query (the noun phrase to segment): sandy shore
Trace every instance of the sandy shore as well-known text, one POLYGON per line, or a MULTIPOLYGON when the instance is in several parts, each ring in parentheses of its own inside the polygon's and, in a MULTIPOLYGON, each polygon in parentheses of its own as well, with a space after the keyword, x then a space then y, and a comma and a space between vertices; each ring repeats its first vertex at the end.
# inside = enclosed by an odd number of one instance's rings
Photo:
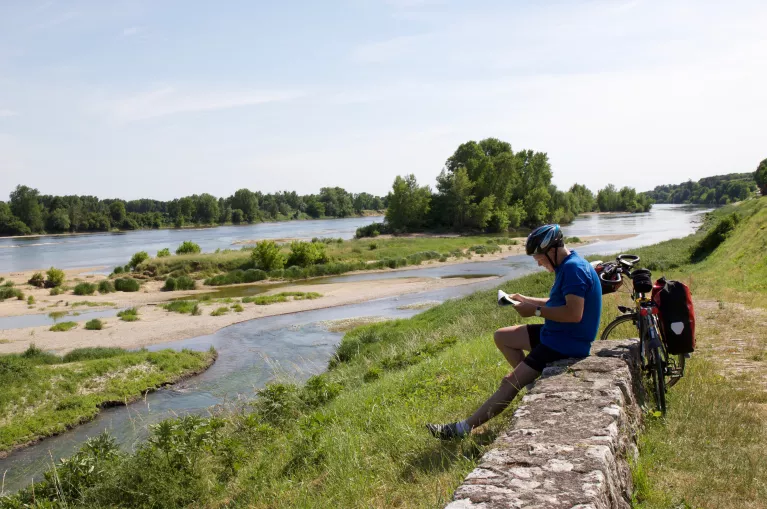
MULTIPOLYGON (((47 326, 8 330, 1 333, 0 339, 8 340, 0 345, 0 353, 10 353, 23 351, 32 343, 42 349, 63 352, 82 347, 97 346, 136 348, 153 344, 210 334, 226 326, 251 319, 364 302, 374 299, 427 291, 473 283, 483 279, 458 279, 408 278, 377 281, 373 285, 368 281, 319 285, 295 285, 270 292, 292 291, 319 292, 324 297, 314 300, 291 301, 263 306, 243 304, 245 310, 240 313, 231 312, 222 316, 211 316, 209 312, 225 304, 212 302, 202 303, 203 315, 197 316, 168 312, 156 305, 143 305, 139 307, 140 320, 135 322, 122 322, 117 317, 105 319, 106 325, 102 331, 89 331, 84 329, 84 324, 80 323, 77 328, 64 332, 51 332, 47 326)), ((174 298, 181 292, 173 292, 174 298)))

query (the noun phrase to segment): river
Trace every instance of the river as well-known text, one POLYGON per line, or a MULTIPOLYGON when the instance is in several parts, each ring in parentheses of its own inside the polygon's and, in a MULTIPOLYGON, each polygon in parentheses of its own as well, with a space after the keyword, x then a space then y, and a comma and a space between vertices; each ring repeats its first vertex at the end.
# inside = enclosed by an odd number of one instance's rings
MULTIPOLYGON (((442 302, 488 288, 539 269, 530 257, 517 255, 493 262, 478 261, 448 266, 334 277, 322 280, 336 282, 383 279, 393 277, 464 277, 474 275, 498 275, 497 279, 429 292, 376 300, 364 303, 252 320, 221 329, 214 334, 152 346, 153 350, 167 348, 217 349, 220 357, 208 371, 173 387, 150 394, 143 400, 128 406, 106 409, 95 419, 70 431, 15 452, 0 461, 0 473, 5 473, 5 490, 13 491, 40 477, 53 458, 67 457, 87 438, 107 429, 128 451, 145 437, 148 426, 170 416, 192 412, 203 413, 232 401, 253 399, 256 390, 273 379, 287 379, 300 382, 324 370, 343 334, 330 332, 321 325, 322 321, 363 316, 380 316, 388 318, 407 318, 419 312, 403 306, 426 301, 442 302)), ((704 210, 698 208, 656 205, 650 213, 583 216, 563 229, 569 237, 604 234, 637 234, 627 239, 599 242, 577 249, 582 254, 610 254, 688 234, 694 231, 704 210)), ((327 235, 310 233, 309 237, 327 235)))

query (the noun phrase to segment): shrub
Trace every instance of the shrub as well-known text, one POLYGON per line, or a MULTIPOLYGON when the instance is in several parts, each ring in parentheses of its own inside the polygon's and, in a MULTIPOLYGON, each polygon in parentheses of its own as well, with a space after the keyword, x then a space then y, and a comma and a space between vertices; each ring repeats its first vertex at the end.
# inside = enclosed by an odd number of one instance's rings
POLYGON ((158 251, 156 257, 159 258, 172 256, 171 255, 169 248, 165 248, 158 251))
POLYGON ((55 287, 51 289, 49 293, 52 296, 56 296, 61 294, 65 291, 58 287, 55 287))
POLYGON ((280 253, 280 249, 274 241, 268 241, 266 240, 258 242, 253 250, 251 255, 254 267, 254 268, 266 271, 271 271, 281 269, 284 267, 285 261, 284 256, 280 253))
POLYGON ((87 322, 86 322, 85 326, 86 330, 100 330, 103 328, 103 324, 101 320, 97 319, 93 319, 87 322))
POLYGON ((284 270, 283 277, 289 279, 299 279, 306 278, 307 276, 306 270, 298 266, 293 265, 288 268, 284 270))
POLYGON ((232 306, 231 309, 238 313, 244 311, 244 309, 241 304, 237 303, 232 306))
POLYGON ((287 260, 287 266, 293 266, 306 267, 311 265, 327 263, 328 259, 325 249, 326 245, 320 242, 307 242, 295 241, 291 243, 291 252, 287 260))
POLYGON ((122 266, 118 266, 114 268, 113 271, 114 274, 120 274, 124 272, 124 270, 122 266))
POLYGON ((191 314, 194 316, 199 316, 202 314, 202 310, 197 302, 194 306, 192 309, 191 314))
POLYGON ((135 270, 137 266, 148 259, 149 259, 149 254, 145 251, 141 251, 134 254, 128 264, 130 268, 135 270))
POLYGON ((119 356, 128 353, 127 351, 120 348, 108 347, 87 347, 73 350, 64 355, 62 360, 64 363, 77 362, 87 360, 104 359, 119 356))
POLYGON ((33 306, 35 304, 35 300, 34 296, 30 295, 27 299, 27 303, 29 306, 33 306))
POLYGON ((172 277, 168 277, 165 281, 165 283, 162 289, 164 291, 176 291, 177 289, 177 283, 176 279, 172 277))
POLYGON ((715 250, 735 229, 740 220, 740 216, 736 213, 732 213, 719 221, 691 250, 691 259, 694 261, 699 261, 715 250))
POLYGON ((380 234, 385 234, 392 233, 391 228, 385 223, 372 223, 369 225, 357 228, 355 238, 372 237, 376 237, 380 234))
POLYGON ((199 245, 191 241, 185 241, 177 248, 176 253, 177 255, 186 254, 196 254, 201 252, 201 249, 199 245))
POLYGON ((11 298, 16 298, 20 300, 24 298, 24 294, 21 290, 8 286, 0 287, 0 301, 11 298))
POLYGON ((192 314, 194 309, 194 308, 198 306, 196 302, 192 301, 181 300, 179 301, 172 301, 161 305, 161 307, 168 311, 173 312, 185 314, 192 314))
POLYGON ((376 250, 378 248, 378 244, 375 242, 371 242, 368 247, 369 247, 369 250, 376 250))
POLYGON ((74 294, 79 296, 90 295, 94 294, 96 290, 96 285, 91 283, 84 282, 76 285, 74 289, 74 294))
POLYGON ((111 281, 107 280, 101 280, 98 285, 98 289, 99 293, 104 294, 115 292, 115 288, 111 281))
POLYGON ((50 331, 58 332, 71 330, 77 326, 77 323, 72 321, 65 322, 61 322, 54 325, 50 327, 50 331))
POLYGON ((45 282, 45 287, 50 288, 60 287, 64 282, 65 278, 65 274, 62 270, 52 267, 46 272, 47 278, 45 282))
POLYGON ((255 282, 267 279, 268 275, 265 271, 258 269, 247 269, 244 274, 244 282, 250 283, 251 282, 255 282))
POLYGON ((117 313, 117 316, 123 321, 130 322, 139 320, 139 314, 137 308, 133 307, 134 308, 129 308, 124 310, 117 313))
POLYGON ((44 287, 45 284, 44 277, 41 272, 37 272, 33 274, 33 276, 28 280, 28 284, 40 288, 44 287))
POLYGON ((139 290, 140 286, 139 282, 135 279, 131 278, 119 278, 114 281, 114 286, 116 291, 129 292, 135 292, 139 290))
POLYGON ((224 315, 228 313, 228 308, 224 306, 225 307, 220 307, 215 310, 211 312, 211 316, 220 316, 224 315))

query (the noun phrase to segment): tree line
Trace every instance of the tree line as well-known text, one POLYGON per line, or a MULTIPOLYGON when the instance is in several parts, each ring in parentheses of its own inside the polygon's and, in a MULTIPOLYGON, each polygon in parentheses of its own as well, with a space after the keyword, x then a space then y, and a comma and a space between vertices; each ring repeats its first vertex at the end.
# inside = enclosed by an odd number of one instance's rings
MULTIPOLYGON (((753 195, 757 189, 757 177, 759 173, 759 169, 754 173, 734 173, 703 178, 695 182, 691 180, 680 184, 676 184, 656 186, 653 190, 642 193, 658 203, 716 205, 725 205, 729 203, 743 200, 753 195)), ((765 179, 767 181, 767 159, 760 164, 759 168, 764 167, 765 179)))
POLYGON ((436 192, 428 186, 419 185, 414 175, 396 177, 389 195, 385 224, 371 227, 369 231, 415 231, 427 229, 434 230, 483 230, 493 232, 502 232, 522 226, 535 226, 545 223, 568 223, 582 212, 607 211, 646 212, 652 207, 652 199, 626 186, 619 190, 611 184, 595 194, 583 185, 575 184, 567 191, 561 191, 551 182, 553 173, 546 153, 529 150, 513 151, 509 143, 493 138, 478 141, 470 141, 459 146, 452 156, 448 158, 436 182, 436 192))
POLYGON ((358 215, 364 210, 383 210, 388 200, 368 193, 353 194, 339 187, 322 188, 319 194, 299 195, 294 191, 267 194, 243 188, 226 198, 217 198, 207 193, 183 197, 169 201, 142 199, 126 201, 119 199, 100 199, 94 196, 64 196, 42 195, 38 190, 19 184, 11 194, 7 203, 0 201, 0 235, 21 235, 46 233, 86 232, 107 231, 115 229, 129 230, 196 225, 237 224, 279 220, 336 217, 340 218, 358 215))

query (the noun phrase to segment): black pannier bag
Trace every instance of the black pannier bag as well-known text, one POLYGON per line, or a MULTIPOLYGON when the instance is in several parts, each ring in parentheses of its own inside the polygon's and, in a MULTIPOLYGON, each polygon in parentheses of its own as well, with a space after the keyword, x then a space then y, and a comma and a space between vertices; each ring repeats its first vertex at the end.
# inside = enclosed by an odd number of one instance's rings
POLYGON ((622 280, 619 279, 619 275, 616 270, 617 268, 617 264, 613 262, 602 263, 601 261, 591 263, 599 277, 603 295, 613 293, 619 289, 622 284, 622 280), (603 277, 607 279, 612 281, 605 281, 603 277))

